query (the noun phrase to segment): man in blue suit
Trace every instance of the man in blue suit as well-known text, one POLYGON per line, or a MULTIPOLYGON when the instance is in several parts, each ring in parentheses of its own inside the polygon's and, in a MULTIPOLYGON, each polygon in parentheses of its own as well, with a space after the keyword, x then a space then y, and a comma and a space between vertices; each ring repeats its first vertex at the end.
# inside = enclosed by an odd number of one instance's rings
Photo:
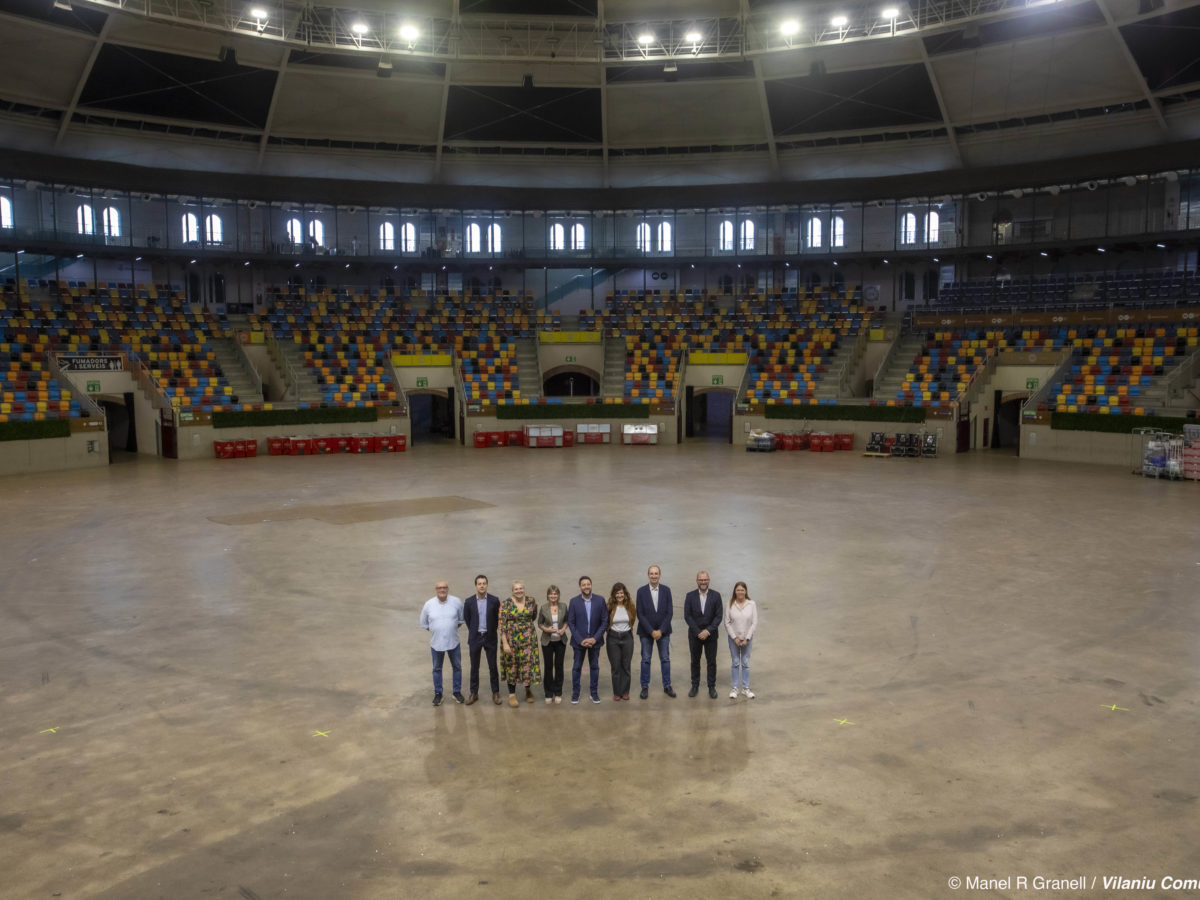
POLYGON ((636 599, 637 629, 641 645, 641 699, 647 699, 651 673, 653 649, 657 643, 660 661, 662 682, 665 694, 672 698, 676 696, 671 684, 669 647, 673 612, 672 594, 669 587, 660 584, 661 572, 659 565, 651 565, 648 569, 649 584, 640 587, 637 592, 636 599))
POLYGON ((465 705, 472 705, 478 701, 480 655, 482 651, 486 657, 489 669, 493 703, 497 705, 501 704, 499 689, 499 674, 497 664, 498 620, 500 602, 497 597, 488 593, 488 578, 481 574, 476 576, 475 583, 476 593, 464 602, 464 619, 467 629, 470 663, 469 694, 465 705))
POLYGON ((702 651, 707 661, 707 682, 710 698, 716 699, 716 664, 718 629, 722 620, 723 610, 722 598, 717 591, 709 589, 710 579, 708 571, 701 570, 696 576, 697 590, 689 591, 685 598, 684 615, 687 623, 691 664, 691 686, 688 696, 693 698, 698 694, 700 679, 700 658, 702 651))
POLYGON ((590 695, 593 703, 599 703, 599 658, 607 623, 607 609, 603 599, 593 595, 591 577, 583 576, 578 580, 580 594, 570 600, 567 615, 567 624, 570 630, 573 653, 571 704, 578 704, 581 685, 581 672, 584 656, 588 655, 590 667, 590 695))

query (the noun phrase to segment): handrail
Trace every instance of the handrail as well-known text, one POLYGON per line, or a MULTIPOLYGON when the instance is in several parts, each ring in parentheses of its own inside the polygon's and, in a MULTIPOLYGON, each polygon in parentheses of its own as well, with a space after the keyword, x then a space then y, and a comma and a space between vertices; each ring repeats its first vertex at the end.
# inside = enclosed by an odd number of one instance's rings
POLYGON ((1200 375, 1200 350, 1197 350, 1176 366, 1169 374, 1164 377, 1163 385, 1166 391, 1165 398, 1169 402, 1174 396, 1182 395, 1187 385, 1196 380, 1200 375))
POLYGON ((84 391, 80 391, 76 385, 61 366, 58 359, 59 350, 47 350, 43 360, 53 375, 56 381, 67 386, 70 390, 73 397, 78 397, 80 401, 80 407, 90 416, 105 418, 105 414, 102 408, 84 391))
POLYGON ((129 352, 127 357, 131 372, 140 389, 150 398, 152 408, 157 410, 168 409, 175 413, 174 406, 162 391, 161 387, 153 376, 148 365, 139 354, 129 352))
POLYGON ((883 376, 887 372, 894 360, 900 345, 905 335, 903 328, 899 328, 889 348, 882 359, 874 374, 872 382, 872 393, 874 396, 875 390, 883 376))
POLYGON ((251 381, 255 386, 260 399, 265 399, 263 392, 263 380, 246 351, 240 339, 235 338, 233 342, 235 346, 242 365, 251 376, 251 381))
POLYGON ((843 360, 837 386, 837 398, 839 402, 844 397, 853 395, 852 378, 853 374, 857 369, 858 362, 865 353, 869 324, 859 328, 848 357, 843 360))
POLYGON ((299 405, 299 391, 298 376, 294 368, 283 352, 273 333, 266 332, 266 341, 269 354, 279 367, 284 377, 284 390, 280 402, 288 402, 290 392, 292 396, 291 401, 299 405))
POLYGON ((1072 350, 1065 353, 1061 363, 1041 387, 1028 398, 1022 406, 1021 414, 1023 419, 1028 413, 1036 413, 1040 405, 1048 402, 1051 390, 1054 385, 1060 382, 1069 371, 1074 362, 1078 357, 1077 351, 1072 350))

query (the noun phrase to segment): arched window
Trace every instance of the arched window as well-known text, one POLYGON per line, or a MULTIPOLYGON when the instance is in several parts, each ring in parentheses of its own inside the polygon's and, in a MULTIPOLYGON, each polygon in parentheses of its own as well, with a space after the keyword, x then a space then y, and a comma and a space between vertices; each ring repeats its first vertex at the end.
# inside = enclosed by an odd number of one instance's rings
POLYGON ((379 246, 381 250, 390 251, 395 249, 395 230, 393 224, 389 222, 385 222, 380 225, 379 232, 379 246))
POLYGON ((493 223, 487 228, 488 251, 493 254, 497 254, 501 252, 502 248, 501 239, 501 226, 497 223, 493 223))
POLYGON ((102 226, 104 235, 110 237, 120 237, 121 233, 120 214, 117 208, 111 206, 106 208, 102 212, 102 226))
POLYGON ((302 225, 299 219, 293 218, 286 222, 286 232, 289 242, 295 245, 303 244, 303 232, 302 225))
POLYGON ((81 204, 77 209, 77 234, 90 235, 95 233, 95 222, 93 210, 88 204, 81 204))
POLYGON ((830 237, 830 246, 837 248, 845 247, 845 227, 844 218, 840 216, 833 216, 831 220, 830 237))
POLYGON ((719 250, 728 252, 733 250, 733 225, 731 221, 725 220, 720 224, 718 238, 719 250))
POLYGON ((755 229, 754 222, 750 220, 743 220, 740 225, 739 230, 739 249, 743 251, 753 251, 755 244, 755 229))
POLYGON ((916 230, 917 226, 915 213, 906 213, 901 217, 900 232, 899 238, 901 244, 912 244, 916 243, 916 230))
POLYGON ((644 222, 638 225, 635 232, 635 246, 638 251, 645 252, 651 250, 650 237, 650 226, 644 222))
POLYGON ((819 217, 813 216, 807 221, 806 228, 806 246, 809 248, 821 248, 823 244, 823 232, 822 223, 819 217))
MULTIPOLYGON (((416 237, 415 226, 411 223, 403 223, 401 227, 401 251, 407 253, 415 253, 416 249, 416 237)), ((476 244, 478 240, 476 236, 476 244)))
POLYGON ((6 196, 0 196, 0 228, 9 229, 13 228, 13 210, 11 200, 6 196))
POLYGON ((931 211, 925 216, 924 225, 924 242, 927 244, 936 244, 939 240, 939 214, 935 211, 931 211))
POLYGON ((481 231, 480 226, 476 223, 472 223, 467 226, 465 233, 465 252, 470 253, 479 253, 481 248, 481 231))
POLYGON ((198 218, 192 213, 186 213, 181 218, 182 239, 185 244, 198 242, 199 238, 198 218))
POLYGON ((658 225, 657 232, 657 246, 659 252, 672 252, 673 248, 671 223, 667 222, 663 222, 658 225))
POLYGON ((324 229, 323 222, 318 219, 314 219, 309 222, 308 234, 314 245, 319 247, 324 246, 324 229))
POLYGON ((570 245, 572 250, 580 251, 586 249, 586 234, 584 225, 581 223, 577 223, 571 226, 570 237, 570 245))
POLYGON ((216 214, 210 214, 205 217, 205 237, 206 243, 213 244, 219 244, 223 242, 223 223, 221 217, 216 214))
POLYGON ((565 246, 565 230, 561 223, 556 223, 551 226, 549 236, 549 250, 563 250, 565 246))

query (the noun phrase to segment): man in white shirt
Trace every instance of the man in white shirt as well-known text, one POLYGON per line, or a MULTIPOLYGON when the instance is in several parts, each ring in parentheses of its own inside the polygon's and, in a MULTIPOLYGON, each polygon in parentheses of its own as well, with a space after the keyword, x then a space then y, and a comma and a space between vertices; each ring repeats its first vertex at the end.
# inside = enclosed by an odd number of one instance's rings
POLYGON ((440 580, 435 586, 435 597, 429 599, 424 605, 420 615, 420 626, 431 633, 430 641, 434 692, 433 705, 440 706, 443 698, 443 685, 442 674, 444 657, 449 654, 453 672, 453 697, 460 705, 465 699, 461 693, 462 679, 461 648, 457 630, 464 621, 464 607, 461 599, 449 594, 448 583, 440 580))
POLYGON ((659 652, 663 688, 666 695, 674 699, 676 695, 671 685, 670 654, 669 648, 673 610, 672 595, 669 586, 660 584, 661 572, 659 565, 651 565, 648 569, 649 584, 639 587, 636 597, 637 629, 641 645, 641 699, 647 699, 651 675, 653 650, 656 644, 659 652))

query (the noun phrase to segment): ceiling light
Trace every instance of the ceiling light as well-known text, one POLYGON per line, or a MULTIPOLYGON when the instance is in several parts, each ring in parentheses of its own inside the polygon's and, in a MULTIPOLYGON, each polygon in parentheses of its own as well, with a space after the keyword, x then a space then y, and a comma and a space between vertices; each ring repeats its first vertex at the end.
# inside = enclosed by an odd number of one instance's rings
POLYGON ((881 15, 884 19, 893 20, 899 17, 899 9, 894 7, 889 7, 882 10, 881 15))
POLYGON ((783 22, 780 26, 780 32, 785 36, 792 36, 798 33, 800 29, 800 24, 797 20, 791 19, 783 22))
POLYGON ((648 32, 646 32, 639 35, 637 39, 638 44, 645 46, 651 44, 655 39, 655 34, 648 32))
POLYGON ((698 31, 693 30, 688 32, 685 36, 685 41, 695 44, 701 42, 704 36, 698 31))
POLYGON ((987 254, 985 255, 988 260, 992 260, 994 258, 992 254, 987 254))
POLYGON ((260 7, 257 7, 250 10, 250 15, 257 20, 263 20, 268 18, 268 12, 260 7))
POLYGON ((1043 257, 1048 257, 1048 255, 1049 255, 1047 251, 1041 251, 1040 254, 1043 257))
POLYGON ((831 24, 834 28, 841 29, 845 28, 848 23, 848 18, 843 15, 838 15, 831 19, 831 24))
POLYGON ((1156 244, 1156 247, 1160 249, 1165 249, 1166 247, 1165 243, 1160 242, 1156 244))
POLYGON ((1105 248, 1101 247, 1097 248, 1097 249, 1099 253, 1104 253, 1106 252, 1105 248))
POLYGON ((410 42, 416 41, 420 35, 420 31, 415 25, 409 24, 403 24, 399 31, 401 39, 410 42))
POLYGON ((357 22, 351 25, 351 31, 355 34, 360 36, 364 35, 369 31, 369 27, 365 23, 357 22))

